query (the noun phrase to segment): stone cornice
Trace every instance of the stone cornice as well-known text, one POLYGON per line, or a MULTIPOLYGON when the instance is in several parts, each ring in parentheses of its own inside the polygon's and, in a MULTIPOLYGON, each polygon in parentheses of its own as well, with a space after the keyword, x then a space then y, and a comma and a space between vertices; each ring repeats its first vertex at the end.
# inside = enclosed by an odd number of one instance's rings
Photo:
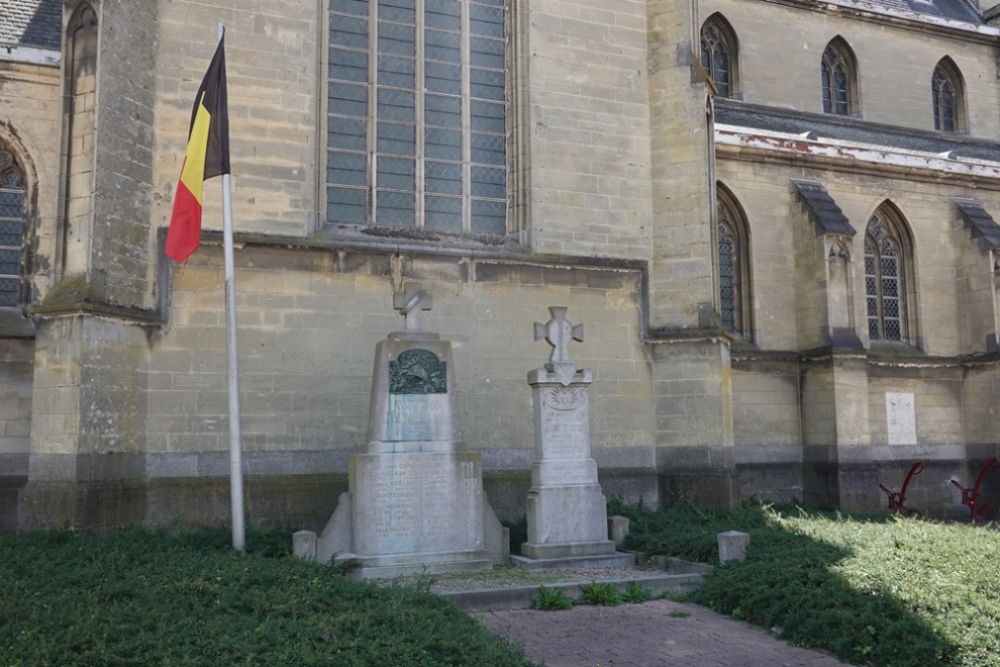
POLYGON ((1000 190, 1000 164, 980 164, 933 156, 901 155, 904 159, 894 161, 888 158, 894 151, 883 147, 852 147, 832 142, 814 141, 793 136, 781 137, 747 128, 717 128, 715 145, 717 158, 795 166, 810 169, 818 169, 882 177, 901 177, 907 180, 939 184, 951 184, 965 188, 973 187, 989 190, 1000 190))

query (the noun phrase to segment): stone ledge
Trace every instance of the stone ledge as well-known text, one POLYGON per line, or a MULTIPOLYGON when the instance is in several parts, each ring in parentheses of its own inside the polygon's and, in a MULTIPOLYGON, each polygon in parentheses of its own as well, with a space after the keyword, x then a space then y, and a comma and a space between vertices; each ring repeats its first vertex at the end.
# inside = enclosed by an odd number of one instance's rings
POLYGON ((533 570, 574 568, 625 567, 635 564, 635 558, 634 554, 619 552, 563 557, 557 558, 533 558, 517 555, 510 555, 511 563, 521 569, 533 570))
MULTIPOLYGON (((591 581, 574 581, 562 583, 540 584, 498 589, 486 589, 438 593, 442 598, 452 601, 464 612, 502 611, 520 609, 531 609, 531 599, 537 594, 541 585, 548 589, 560 591, 568 597, 577 599, 583 596, 580 585, 588 585, 591 581)), ((704 573, 665 573, 665 574, 616 580, 611 581, 619 592, 624 592, 629 583, 633 582, 647 589, 655 596, 667 594, 674 595, 686 595, 698 589, 703 583, 704 573)))

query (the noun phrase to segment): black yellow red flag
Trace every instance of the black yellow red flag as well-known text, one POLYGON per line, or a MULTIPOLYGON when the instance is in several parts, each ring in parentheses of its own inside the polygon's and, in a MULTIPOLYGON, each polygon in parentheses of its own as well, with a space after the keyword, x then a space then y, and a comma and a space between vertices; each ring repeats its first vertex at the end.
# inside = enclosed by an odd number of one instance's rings
POLYGON ((166 255, 178 262, 183 262, 198 248, 200 240, 203 200, 203 184, 206 179, 230 173, 230 160, 226 74, 223 36, 219 42, 216 51, 196 96, 192 112, 187 148, 175 197, 166 243, 166 255))

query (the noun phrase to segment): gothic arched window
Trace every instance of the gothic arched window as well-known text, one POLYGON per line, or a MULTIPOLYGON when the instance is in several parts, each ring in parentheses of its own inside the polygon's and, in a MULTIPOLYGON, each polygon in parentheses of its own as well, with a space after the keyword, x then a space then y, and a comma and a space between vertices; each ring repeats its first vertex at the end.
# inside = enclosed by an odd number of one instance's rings
POLYGON ((906 342, 909 338, 907 291, 907 276, 911 255, 904 226, 900 219, 883 205, 870 219, 865 235, 864 250, 867 318, 869 339, 873 341, 897 341, 906 342))
POLYGON ((733 96, 737 91, 737 45, 735 35, 728 23, 721 15, 716 14, 709 18, 703 25, 701 31, 701 65, 709 76, 714 84, 719 95, 723 97, 733 96))
POLYGON ((853 55, 845 42, 838 38, 830 42, 823 54, 821 64, 821 79, 823 112, 840 115, 850 115, 857 111, 857 96, 856 75, 853 55))
POLYGON ((741 209, 733 196, 720 185, 718 189, 717 218, 717 237, 719 264, 719 310, 723 327, 749 340, 752 334, 750 292, 749 253, 749 242, 746 221, 741 209))
POLYGON ((24 232, 24 198, 25 194, 24 171, 9 148, 0 142, 0 307, 16 307, 20 305, 21 297, 22 273, 21 257, 24 232))
POLYGON ((932 77, 932 101, 934 129, 941 131, 958 131, 963 129, 964 96, 962 88, 961 76, 957 68, 949 58, 943 58, 935 68, 932 77))

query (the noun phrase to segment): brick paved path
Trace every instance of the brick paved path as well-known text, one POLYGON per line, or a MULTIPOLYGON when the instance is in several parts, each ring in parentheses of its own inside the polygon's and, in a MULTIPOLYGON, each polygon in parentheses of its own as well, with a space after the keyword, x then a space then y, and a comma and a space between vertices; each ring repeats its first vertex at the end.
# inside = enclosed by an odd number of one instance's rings
POLYGON ((848 667, 846 663, 819 652, 793 647, 758 628, 714 613, 704 608, 662 600, 642 604, 613 607, 579 606, 567 611, 543 611, 517 610, 477 614, 489 630, 523 644, 528 658, 550 667, 848 667))

